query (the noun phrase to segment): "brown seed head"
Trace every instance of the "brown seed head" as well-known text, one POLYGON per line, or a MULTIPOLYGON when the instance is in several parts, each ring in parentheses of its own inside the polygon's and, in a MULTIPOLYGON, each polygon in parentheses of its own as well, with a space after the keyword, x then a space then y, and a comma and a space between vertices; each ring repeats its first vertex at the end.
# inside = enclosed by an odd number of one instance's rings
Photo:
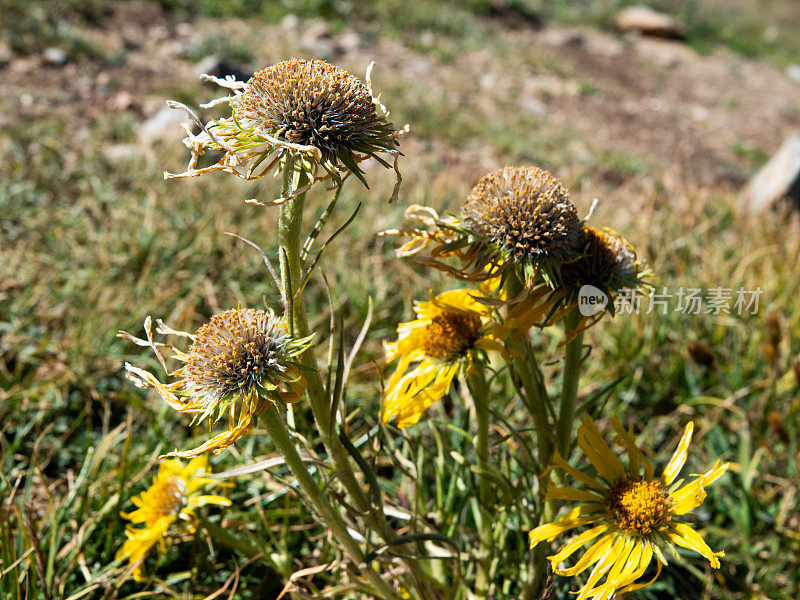
POLYGON ((562 265, 561 272, 565 284, 578 285, 587 284, 602 287, 608 287, 614 290, 634 285, 638 272, 637 258, 633 247, 622 238, 610 230, 601 230, 591 227, 584 227, 584 234, 585 242, 581 258, 562 265))
POLYGON ((362 142, 370 136, 372 128, 379 122, 371 92, 364 83, 344 70, 320 60, 291 59, 281 62, 257 72, 249 81, 246 90, 235 99, 235 116, 242 122, 275 137, 292 143, 312 146, 331 152, 362 142))
POLYGON ((512 261, 535 263, 541 260, 561 262, 569 259, 579 250, 582 236, 580 219, 566 189, 551 174, 536 167, 505 167, 482 178, 472 190, 462 212, 472 230, 480 236, 499 246, 512 261))
POLYGON ((285 328, 283 321, 262 310, 248 309, 232 309, 213 316, 210 321, 200 328, 190 349, 184 370, 188 388, 198 395, 207 407, 214 406, 221 400, 233 397, 244 397, 266 385, 274 385, 277 377, 286 370, 286 350, 290 340, 285 328))
POLYGON ((425 326, 424 337, 421 343, 423 352, 429 357, 447 360, 452 360, 462 357, 474 344, 480 335, 481 321, 479 317, 458 312, 445 310, 433 317, 430 323, 425 326))

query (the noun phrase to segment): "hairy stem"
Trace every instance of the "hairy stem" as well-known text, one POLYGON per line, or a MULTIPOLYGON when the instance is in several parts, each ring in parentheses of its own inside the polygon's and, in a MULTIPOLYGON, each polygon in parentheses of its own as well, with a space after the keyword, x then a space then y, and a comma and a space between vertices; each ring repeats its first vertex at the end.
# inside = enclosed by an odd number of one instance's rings
MULTIPOLYGON (((388 544, 396 537, 383 514, 377 512, 355 476, 347 451, 334 432, 335 415, 331 414, 330 402, 311 347, 301 357, 301 362, 306 368, 304 374, 307 384, 307 393, 313 416, 325 449, 333 461, 339 478, 355 508, 365 516, 368 525, 388 544)), ((278 227, 280 250, 280 266, 285 304, 291 311, 291 326, 295 337, 307 337, 310 333, 302 293, 298 294, 296 300, 288 296, 295 293, 303 277, 302 264, 301 231, 305 200, 305 192, 284 202, 280 208, 278 227)), ((308 182, 307 174, 302 171, 296 172, 294 159, 289 155, 283 169, 283 198, 288 197, 308 182)), ((419 589, 426 588, 419 564, 415 560, 407 558, 403 560, 413 575, 413 586, 419 589)))
MULTIPOLYGON (((521 332, 518 338, 510 340, 508 344, 512 360, 512 365, 520 380, 524 393, 524 399, 526 407, 534 423, 539 451, 539 461, 540 473, 545 471, 549 464, 552 452, 551 431, 547 409, 547 404, 550 400, 529 339, 526 332, 521 332)), ((514 298, 523 290, 523 284, 515 274, 508 278, 506 285, 506 295, 509 300, 514 298)))
MULTIPOLYGON (((583 335, 581 331, 566 345, 561 402, 557 430, 557 439, 559 451, 566 459, 571 451, 573 423, 575 416, 575 406, 579 383, 582 358, 582 349, 583 335)), ((578 327, 581 317, 576 307, 564 318, 564 326, 567 336, 578 327)))
POLYGON ((270 402, 261 416, 262 423, 297 481, 302 492, 321 517, 350 559, 366 578, 386 599, 399 600, 399 596, 395 592, 370 565, 364 565, 364 555, 358 544, 349 532, 342 517, 329 501, 309 472, 288 434, 277 407, 270 402))
POLYGON ((209 521, 203 517, 199 517, 199 524, 209 535, 213 540, 222 546, 235 551, 249 558, 253 558, 261 554, 260 550, 248 540, 234 534, 229 530, 209 521))
POLYGON ((491 579, 490 567, 494 552, 493 545, 492 520, 488 507, 492 504, 490 481, 488 477, 489 463, 488 440, 489 428, 488 389, 483 370, 483 365, 475 364, 468 376, 468 385, 473 398, 476 413, 477 429, 476 446, 477 462, 479 470, 478 476, 479 486, 479 501, 481 521, 480 526, 480 550, 475 591, 478 598, 487 598, 491 579))

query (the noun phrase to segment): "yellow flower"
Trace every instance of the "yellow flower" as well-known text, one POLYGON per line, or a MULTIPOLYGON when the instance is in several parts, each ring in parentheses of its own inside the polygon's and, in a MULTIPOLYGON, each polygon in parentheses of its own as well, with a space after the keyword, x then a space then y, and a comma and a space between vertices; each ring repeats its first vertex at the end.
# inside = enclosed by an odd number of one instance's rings
POLYGON ((133 503, 138 509, 130 513, 121 513, 121 516, 135 524, 143 523, 145 528, 139 528, 129 525, 126 529, 127 539, 116 555, 116 559, 128 559, 133 569, 133 576, 138 581, 143 581, 142 564, 149 550, 158 542, 161 546, 162 550, 166 550, 165 537, 171 525, 176 521, 182 522, 190 531, 194 530, 196 518, 194 509, 207 504, 230 506, 231 500, 217 495, 204 495, 199 492, 206 486, 219 486, 220 482, 204 477, 208 457, 198 457, 189 462, 185 467, 179 460, 169 460, 162 463, 152 485, 140 495, 132 498, 133 503))
POLYGON ((193 340, 187 354, 172 345, 154 342, 150 317, 145 320, 146 341, 122 332, 118 336, 153 349, 160 363, 169 376, 178 377, 173 383, 163 384, 149 372, 126 363, 126 376, 139 387, 155 389, 164 401, 179 412, 194 414, 193 424, 206 418, 216 421, 227 414, 229 428, 193 450, 170 453, 179 457, 194 457, 212 449, 216 454, 231 445, 249 430, 268 402, 295 402, 301 399, 305 391, 305 382, 294 359, 309 347, 310 339, 294 340, 289 336, 285 322, 267 311, 251 309, 232 309, 213 316, 195 335, 172 330, 159 321, 157 333, 186 337, 193 340), (185 366, 173 372, 168 371, 161 350, 169 350, 185 366))
POLYGON ((388 362, 399 359, 397 368, 387 383, 382 415, 383 421, 387 422, 396 416, 399 428, 416 424, 427 409, 448 392, 451 383, 461 368, 470 369, 474 352, 478 350, 503 350, 502 344, 494 339, 489 326, 493 309, 477 300, 484 296, 476 290, 460 289, 447 292, 415 305, 416 320, 398 325, 398 338, 396 342, 384 344, 388 362), (412 363, 417 363, 412 369, 412 363))
POLYGON ((705 488, 725 472, 729 464, 718 460, 713 468, 684 485, 675 479, 686 462, 694 424, 688 424, 675 452, 660 476, 655 478, 653 466, 636 445, 631 428, 626 431, 616 417, 611 421, 618 440, 626 449, 629 465, 627 473, 618 457, 603 440, 594 422, 586 415, 578 431, 578 444, 598 473, 595 478, 577 470, 556 454, 554 463, 590 489, 551 487, 547 493, 547 499, 576 501, 584 504, 571 510, 555 522, 541 525, 530 533, 531 548, 543 541, 551 541, 563 532, 585 525, 591 525, 589 529, 574 538, 556 554, 549 557, 556 573, 565 576, 575 576, 595 564, 577 599, 593 598, 604 600, 650 585, 660 575, 661 566, 667 564, 662 549, 669 547, 676 555, 675 546, 691 549, 705 557, 713 568, 719 568, 723 552, 713 552, 694 528, 676 519, 700 506, 706 497, 705 488), (594 542, 572 567, 561 569, 557 566, 589 542, 594 542), (645 582, 639 582, 654 556, 657 560, 658 571, 653 578, 645 582))

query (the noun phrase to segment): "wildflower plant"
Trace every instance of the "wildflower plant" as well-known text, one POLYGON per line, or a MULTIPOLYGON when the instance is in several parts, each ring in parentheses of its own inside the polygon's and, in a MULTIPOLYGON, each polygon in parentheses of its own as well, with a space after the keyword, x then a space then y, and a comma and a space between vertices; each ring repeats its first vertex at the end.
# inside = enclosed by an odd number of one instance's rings
MULTIPOLYGON (((231 95, 204 104, 205 108, 228 102, 232 115, 203 124, 190 109, 174 101, 169 105, 187 110, 202 131, 196 135, 188 131, 183 143, 191 150, 191 159, 186 171, 178 174, 165 173, 165 177, 192 177, 215 171, 226 171, 247 179, 258 179, 276 170, 284 170, 288 160, 301 165, 309 180, 293 192, 305 191, 316 181, 331 178, 336 184, 352 173, 368 187, 360 162, 372 158, 389 167, 382 154, 393 158, 399 185, 400 177, 396 164, 399 133, 388 119, 389 113, 372 92, 368 69, 366 84, 340 68, 320 60, 289 59, 259 71, 247 82, 204 76, 230 91, 231 95), (222 158, 213 165, 198 168, 198 159, 208 152, 223 152, 222 158)), ((285 202, 289 196, 282 196, 276 203, 285 202)))
POLYGON ((174 459, 162 462, 151 486, 132 500, 137 509, 121 516, 132 523, 126 529, 126 540, 117 553, 117 559, 129 560, 134 578, 138 581, 144 581, 143 563, 149 551, 158 544, 163 552, 166 548, 166 537, 171 527, 182 527, 191 531, 195 529, 198 519, 195 511, 205 505, 230 506, 231 502, 228 498, 219 495, 202 493, 203 489, 221 486, 219 482, 204 476, 208 460, 208 456, 197 456, 185 466, 181 461, 174 459), (144 527, 136 527, 139 523, 144 527))
MULTIPOLYGON (((252 180, 275 171, 283 183, 278 201, 258 203, 277 211, 277 274, 267 253, 251 241, 266 263, 282 300, 282 313, 240 306, 214 315, 193 334, 174 330, 159 321, 155 333, 168 339, 190 340, 183 348, 155 339, 148 316, 143 339, 123 332, 125 339, 152 349, 171 382, 135 365, 126 365, 128 377, 141 387, 153 389, 173 410, 193 415, 193 422, 227 420, 227 428, 192 450, 171 453, 197 461, 239 445, 246 435, 276 452, 288 473, 283 479, 326 533, 339 558, 324 568, 304 564, 325 581, 325 590, 312 585, 300 592, 301 574, 288 572, 269 552, 244 552, 280 571, 298 596, 396 599, 538 598, 554 585, 547 567, 563 577, 579 577, 592 566, 585 580, 569 584, 583 598, 611 598, 652 583, 667 563, 664 551, 678 546, 696 551, 717 569, 721 558, 683 518, 703 502, 706 487, 726 471, 722 461, 685 484, 677 478, 687 459, 693 427, 689 424, 672 459, 659 476, 615 414, 607 417, 627 455, 627 468, 604 441, 590 413, 603 421, 602 393, 579 398, 580 375, 588 355, 582 338, 613 306, 587 317, 579 311, 580 289, 588 284, 610 296, 647 286, 647 274, 632 245, 612 229, 594 227, 580 217, 566 187, 550 173, 530 165, 504 167, 479 179, 458 212, 442 217, 429 207, 409 207, 409 225, 382 234, 407 238, 396 254, 445 273, 458 284, 414 305, 415 319, 397 324, 397 338, 384 340, 385 358, 373 380, 374 396, 348 411, 348 378, 368 329, 369 318, 351 351, 345 351, 342 325, 332 315, 326 362, 317 359, 324 332, 311 330, 304 295, 324 250, 309 258, 350 174, 368 185, 361 162, 370 159, 397 172, 399 132, 367 83, 326 62, 291 59, 261 70, 247 83, 216 79, 231 95, 210 105, 229 104, 230 116, 203 123, 189 110, 200 132, 183 140, 192 153, 188 169, 177 178, 225 171, 252 180), (309 232, 302 231, 307 191, 326 178, 332 183, 329 201, 309 232), (543 329, 562 339, 558 357, 544 356, 533 335, 543 329), (596 471, 592 476, 570 462, 576 444, 596 471), (580 530, 562 549, 551 551, 548 544, 574 528, 580 530), (201 156, 210 151, 223 153, 214 165, 198 167, 201 156), (572 566, 561 566, 586 543, 591 545, 572 566), (581 503, 558 518, 560 502, 581 503), (563 473, 577 479, 584 487, 566 487, 563 473), (559 376, 548 376, 547 365, 558 364, 559 376), (169 359, 183 364, 173 372, 167 368, 169 359), (432 495, 421 483, 434 480, 432 495)), ((132 531, 119 556, 137 562, 175 519, 191 518, 192 495, 180 487, 180 506, 155 502, 169 496, 162 475, 140 499, 135 519, 148 525, 144 531, 132 531)), ((249 547, 232 532, 206 527, 211 537, 236 550, 249 547)), ((329 239, 329 243, 357 217, 358 208, 329 239)), ((259 463, 244 466, 245 473, 259 471, 259 463)), ((181 470, 174 460, 161 468, 181 470)))

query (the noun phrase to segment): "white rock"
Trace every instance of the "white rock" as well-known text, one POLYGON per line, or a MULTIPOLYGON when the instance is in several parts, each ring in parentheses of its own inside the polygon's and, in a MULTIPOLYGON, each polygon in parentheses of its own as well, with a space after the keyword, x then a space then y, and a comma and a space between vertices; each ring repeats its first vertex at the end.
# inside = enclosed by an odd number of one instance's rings
POLYGON ((9 63, 13 57, 13 52, 9 44, 4 40, 0 40, 0 66, 3 66, 9 63))
POLYGON ((297 31, 300 21, 297 15, 291 14, 287 14, 281 21, 281 26, 284 30, 289 31, 297 31))
POLYGON ((521 96, 519 99, 519 104, 521 108, 534 115, 543 117, 548 114, 548 108, 542 101, 532 96, 521 96))
POLYGON ((45 64, 56 66, 64 65, 67 61, 67 55, 63 50, 57 47, 47 47, 42 54, 42 59, 45 64))
POLYGON ((786 70, 786 74, 789 78, 795 82, 800 83, 800 64, 793 64, 788 66, 786 70))
POLYGON ((792 136, 786 140, 778 151, 750 181, 744 191, 743 198, 746 207, 753 212, 759 212, 771 208, 775 203, 783 198, 787 197, 800 205, 800 136, 792 136))
POLYGON ((616 23, 619 29, 657 37, 678 38, 685 38, 685 29, 672 17, 666 14, 657 12, 645 6, 631 6, 620 11, 616 18, 616 23))
POLYGON ((118 144, 110 146, 104 150, 104 155, 110 160, 115 162, 118 161, 129 160, 141 154, 141 150, 134 145, 128 144, 118 144))
POLYGON ((178 141, 185 137, 185 132, 180 124, 187 121, 187 117, 183 111, 164 107, 145 121, 138 127, 137 134, 139 142, 143 144, 151 144, 159 140, 173 140, 178 141))
POLYGON ((358 49, 361 44, 361 39, 358 33, 350 30, 339 35, 338 40, 339 46, 346 51, 352 51, 358 49))

